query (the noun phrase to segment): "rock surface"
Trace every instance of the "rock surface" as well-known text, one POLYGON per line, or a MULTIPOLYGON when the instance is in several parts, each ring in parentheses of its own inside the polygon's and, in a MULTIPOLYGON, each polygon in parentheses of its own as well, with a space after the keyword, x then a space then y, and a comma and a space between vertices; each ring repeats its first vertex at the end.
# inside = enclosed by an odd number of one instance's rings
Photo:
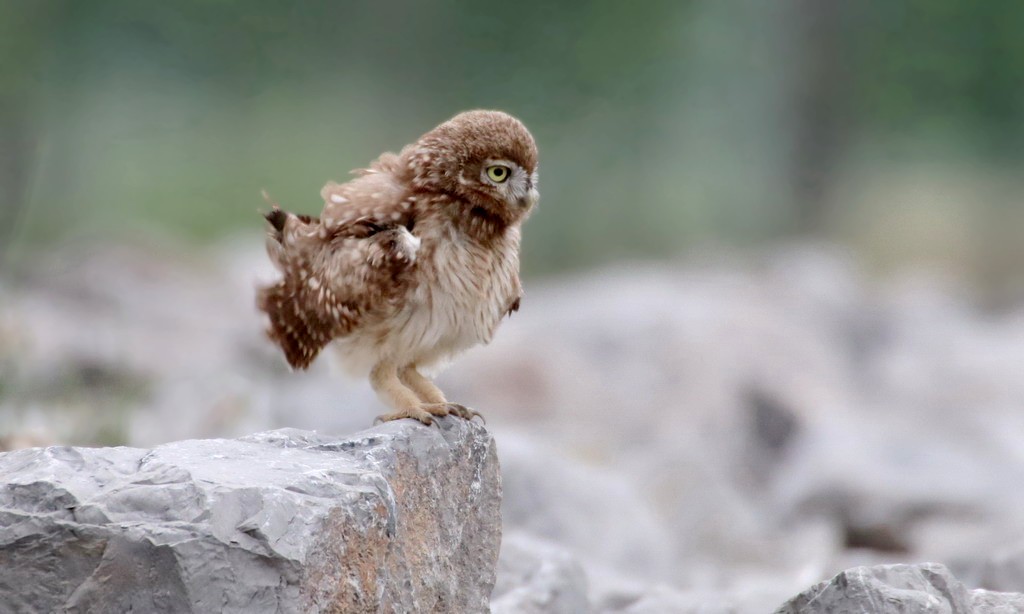
POLYGON ((232 440, 186 440, 149 449, 56 447, 25 449, 0 455, 0 586, 5 612, 485 612, 493 585, 500 538, 500 481, 494 441, 482 427, 449 417, 432 429, 407 421, 389 423, 344 439, 286 428, 232 440))
POLYGON ((818 584, 790 600, 777 610, 775 614, 859 614, 867 612, 882 614, 915 614, 935 613, 958 614, 1006 614, 1023 611, 1024 595, 1013 593, 1000 593, 983 590, 970 591, 943 565, 931 563, 914 565, 885 565, 853 568, 842 572, 828 581, 818 584))

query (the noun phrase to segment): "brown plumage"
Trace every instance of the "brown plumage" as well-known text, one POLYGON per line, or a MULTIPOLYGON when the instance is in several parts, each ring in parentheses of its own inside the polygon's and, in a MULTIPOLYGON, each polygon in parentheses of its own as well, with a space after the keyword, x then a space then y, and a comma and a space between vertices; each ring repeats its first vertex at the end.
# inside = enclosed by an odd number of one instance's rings
POLYGON ((305 369, 328 344, 334 344, 341 364, 351 373, 367 375, 381 399, 396 410, 380 419, 413 418, 429 424, 432 416, 454 413, 468 419, 477 413, 449 401, 422 372, 436 368, 468 348, 490 341, 502 317, 519 308, 521 289, 518 275, 520 227, 537 200, 537 151, 532 137, 520 121, 498 111, 472 111, 457 115, 395 154, 386 152, 348 184, 327 183, 320 193, 325 203, 320 218, 287 213, 276 207, 265 216, 270 226, 267 242, 268 255, 283 276, 276 284, 259 290, 257 303, 269 318, 268 336, 281 347, 290 366, 305 369))

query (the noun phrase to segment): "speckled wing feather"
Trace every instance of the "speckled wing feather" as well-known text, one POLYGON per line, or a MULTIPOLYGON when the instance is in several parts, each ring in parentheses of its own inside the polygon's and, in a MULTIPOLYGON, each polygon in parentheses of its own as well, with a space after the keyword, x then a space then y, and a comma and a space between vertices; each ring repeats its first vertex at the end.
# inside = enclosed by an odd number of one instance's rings
POLYGON ((320 191, 325 203, 321 218, 325 228, 333 229, 356 220, 367 218, 379 223, 391 223, 409 227, 414 215, 415 198, 408 192, 408 182, 403 180, 403 170, 395 153, 384 153, 368 167, 354 172, 359 176, 344 184, 329 181, 320 191))
POLYGON ((277 209, 266 216, 272 227, 267 240, 268 255, 284 276, 277 284, 260 289, 257 300, 258 307, 268 314, 270 322, 267 334, 283 351, 292 368, 306 368, 324 346, 337 337, 344 336, 367 321, 385 317, 395 308, 409 281, 406 274, 415 257, 416 241, 404 227, 362 218, 327 227, 318 219, 283 212, 277 209))

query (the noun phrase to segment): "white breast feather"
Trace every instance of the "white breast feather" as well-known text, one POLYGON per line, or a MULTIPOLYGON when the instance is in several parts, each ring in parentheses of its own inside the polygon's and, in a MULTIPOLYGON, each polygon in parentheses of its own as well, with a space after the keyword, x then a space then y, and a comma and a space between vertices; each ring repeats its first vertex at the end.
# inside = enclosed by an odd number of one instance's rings
POLYGON ((416 364, 425 374, 439 369, 458 354, 476 345, 489 343, 514 296, 518 271, 519 228, 511 228, 498 244, 489 249, 483 249, 456 236, 449 236, 439 243, 429 262, 421 261, 420 266, 430 268, 423 272, 425 282, 415 286, 400 313, 386 324, 386 329, 375 328, 356 332, 335 342, 336 354, 343 369, 354 376, 366 375, 380 358, 389 357, 399 364, 416 364))

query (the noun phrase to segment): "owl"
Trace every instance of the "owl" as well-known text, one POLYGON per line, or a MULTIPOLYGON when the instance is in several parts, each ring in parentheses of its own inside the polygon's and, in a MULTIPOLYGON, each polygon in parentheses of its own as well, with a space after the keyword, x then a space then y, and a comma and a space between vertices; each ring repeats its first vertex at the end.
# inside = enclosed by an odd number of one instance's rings
POLYGON ((377 418, 382 421, 411 418, 429 425, 435 416, 455 415, 468 420, 479 413, 448 400, 428 376, 470 347, 490 342, 503 318, 519 308, 522 289, 519 277, 520 228, 538 201, 537 150, 533 137, 522 123, 504 112, 478 110, 461 113, 430 131, 397 153, 384 153, 348 183, 328 182, 320 192, 325 204, 319 218, 291 213, 275 207, 265 216, 269 224, 266 245, 270 259, 283 276, 274 284, 258 290, 257 305, 270 319, 266 334, 279 346, 291 368, 304 369, 330 344, 342 367, 352 375, 367 377, 376 393, 393 411, 377 418))

